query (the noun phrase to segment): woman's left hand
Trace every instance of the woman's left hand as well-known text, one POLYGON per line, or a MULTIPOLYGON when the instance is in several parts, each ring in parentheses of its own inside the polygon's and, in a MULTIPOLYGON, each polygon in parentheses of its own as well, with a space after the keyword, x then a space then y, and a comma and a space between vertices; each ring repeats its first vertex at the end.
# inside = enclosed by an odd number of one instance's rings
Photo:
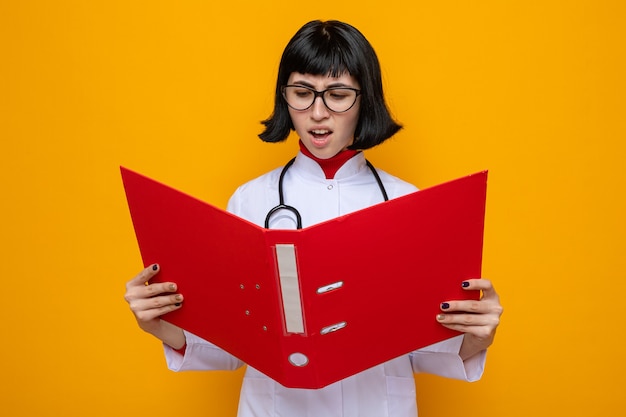
POLYGON ((490 281, 486 279, 471 279, 464 282, 464 290, 478 290, 482 292, 481 300, 462 300, 448 301, 441 303, 442 313, 437 315, 437 321, 448 328, 464 333, 464 339, 459 354, 463 360, 476 354, 490 346, 493 342, 503 309, 499 301, 499 297, 490 281))

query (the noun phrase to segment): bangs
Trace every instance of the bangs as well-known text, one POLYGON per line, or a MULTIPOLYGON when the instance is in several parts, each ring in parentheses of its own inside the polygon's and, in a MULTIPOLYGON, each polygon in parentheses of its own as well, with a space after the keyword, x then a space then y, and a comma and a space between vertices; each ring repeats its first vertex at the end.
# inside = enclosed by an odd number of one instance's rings
POLYGON ((347 72, 358 80, 361 74, 359 59, 352 51, 358 50, 358 46, 353 44, 345 37, 336 32, 335 28, 327 28, 322 26, 300 38, 286 48, 283 58, 283 74, 287 75, 293 72, 316 75, 329 75, 336 78, 347 72))
POLYGON ((287 64, 289 73, 296 72, 304 74, 319 75, 329 75, 333 77, 338 77, 347 72, 353 76, 358 77, 358 68, 353 59, 344 55, 342 48, 337 48, 330 45, 313 45, 305 50, 300 49, 300 56, 292 56, 293 60, 287 64))

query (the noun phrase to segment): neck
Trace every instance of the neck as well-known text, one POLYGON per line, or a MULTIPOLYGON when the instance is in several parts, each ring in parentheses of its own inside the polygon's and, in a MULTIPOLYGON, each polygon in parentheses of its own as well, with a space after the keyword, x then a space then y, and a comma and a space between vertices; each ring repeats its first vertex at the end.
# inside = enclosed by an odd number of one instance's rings
POLYGON ((332 157, 327 159, 322 159, 315 156, 308 150, 301 140, 299 143, 300 149, 303 154, 317 162, 324 172, 326 179, 333 179, 336 173, 345 163, 359 152, 355 150, 345 150, 341 151, 332 157))

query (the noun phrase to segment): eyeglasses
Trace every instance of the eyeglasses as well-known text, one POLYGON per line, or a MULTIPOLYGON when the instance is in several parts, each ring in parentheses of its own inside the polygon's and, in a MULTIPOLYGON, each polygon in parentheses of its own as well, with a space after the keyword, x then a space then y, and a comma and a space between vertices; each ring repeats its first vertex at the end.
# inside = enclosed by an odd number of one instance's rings
POLYGON ((282 93, 289 107, 295 110, 301 111, 309 109, 314 103, 317 97, 321 97, 323 102, 328 109, 336 113, 342 113, 347 111, 353 107, 356 102, 357 98, 362 92, 358 89, 347 87, 333 87, 322 91, 318 91, 310 87, 299 85, 288 85, 282 87, 282 93))

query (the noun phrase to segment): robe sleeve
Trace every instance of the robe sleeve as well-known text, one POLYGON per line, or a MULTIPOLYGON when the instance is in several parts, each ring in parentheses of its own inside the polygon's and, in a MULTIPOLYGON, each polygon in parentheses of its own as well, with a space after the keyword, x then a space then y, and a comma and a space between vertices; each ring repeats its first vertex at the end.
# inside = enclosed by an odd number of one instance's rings
POLYGON ((164 344, 165 355, 168 368, 173 371, 200 370, 234 370, 244 365, 242 361, 211 343, 189 332, 184 331, 186 339, 186 346, 185 351, 182 355, 174 349, 169 346, 164 344))
POLYGON ((428 373, 445 377, 473 382, 479 380, 482 376, 486 359, 486 350, 482 351, 465 361, 458 355, 464 335, 460 335, 434 344, 413 352, 409 354, 414 372, 419 373, 428 373))

